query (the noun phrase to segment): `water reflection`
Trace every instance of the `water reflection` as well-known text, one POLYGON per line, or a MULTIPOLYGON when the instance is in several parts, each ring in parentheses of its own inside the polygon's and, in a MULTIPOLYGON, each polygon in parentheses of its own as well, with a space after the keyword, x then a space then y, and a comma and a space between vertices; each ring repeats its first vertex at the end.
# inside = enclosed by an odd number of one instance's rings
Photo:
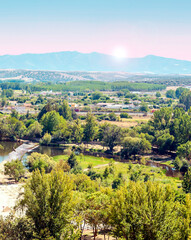
POLYGON ((46 146, 39 146, 39 147, 34 149, 32 152, 37 152, 43 154, 47 154, 45 155, 52 156, 63 155, 64 151, 65 148, 58 147, 46 146))
POLYGON ((14 149, 16 149, 19 145, 20 147, 21 143, 16 142, 0 141, 0 143, 3 147, 3 149, 0 149, 0 162, 1 162, 7 159, 10 152, 14 151, 14 149))

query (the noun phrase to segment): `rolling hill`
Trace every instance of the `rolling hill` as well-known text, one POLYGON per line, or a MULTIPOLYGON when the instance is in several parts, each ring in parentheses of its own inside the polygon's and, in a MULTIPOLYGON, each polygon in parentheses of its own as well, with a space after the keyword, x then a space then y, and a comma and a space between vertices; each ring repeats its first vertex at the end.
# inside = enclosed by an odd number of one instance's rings
POLYGON ((122 72, 152 74, 191 74, 191 62, 189 61, 179 60, 151 55, 141 58, 133 58, 123 59, 119 60, 110 55, 103 54, 94 52, 92 53, 68 52, 58 52, 54 53, 34 54, 7 55, 0 56, 0 69, 18 69, 58 71, 86 71, 117 72, 122 72))

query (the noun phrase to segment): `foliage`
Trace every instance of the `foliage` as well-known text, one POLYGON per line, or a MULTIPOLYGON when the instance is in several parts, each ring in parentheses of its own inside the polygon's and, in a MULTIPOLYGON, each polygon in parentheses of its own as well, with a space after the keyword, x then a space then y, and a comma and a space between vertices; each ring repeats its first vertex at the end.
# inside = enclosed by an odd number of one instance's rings
POLYGON ((114 147, 118 145, 118 143, 119 145, 122 137, 122 132, 121 128, 115 125, 108 125, 105 129, 104 131, 103 140, 102 139, 104 146, 105 146, 109 147, 111 153, 113 153, 113 151, 114 147))
POLYGON ((44 114, 41 120, 41 124, 43 125, 43 131, 46 132, 50 133, 51 134, 55 132, 63 129, 66 128, 66 121, 62 116, 61 117, 59 113, 54 110, 55 111, 46 112, 48 113, 44 114))
POLYGON ((186 173, 185 172, 184 178, 182 183, 182 187, 185 193, 191 193, 191 169, 190 167, 186 173))
POLYGON ((140 138, 126 137, 124 140, 123 144, 123 148, 121 153, 124 158, 127 158, 133 155, 134 155, 146 152, 150 150, 151 149, 151 145, 149 141, 144 138, 142 139, 140 138))
POLYGON ((65 100, 64 100, 60 108, 59 109, 59 113, 62 117, 63 116, 64 119, 69 120, 72 118, 72 113, 67 101, 65 100))
POLYGON ((149 110, 148 106, 147 105, 143 103, 140 107, 139 110, 139 111, 147 113, 149 110))
POLYGON ((156 96, 157 98, 161 97, 161 93, 160 92, 156 92, 156 96))
POLYGON ((115 237, 121 237, 125 239, 162 239, 182 239, 182 236, 179 230, 182 222, 179 212, 179 208, 180 204, 177 202, 175 202, 175 193, 168 186, 164 187, 156 183, 148 182, 144 183, 136 183, 130 182, 128 188, 124 187, 118 190, 114 196, 112 200, 111 209, 111 224, 113 228, 113 233, 115 237))
POLYGON ((40 144, 43 145, 49 145, 51 141, 52 138, 51 135, 52 134, 46 133, 45 134, 41 140, 40 139, 40 144))
POLYGON ((71 169, 76 167, 78 164, 76 156, 74 152, 72 152, 69 157, 67 161, 67 162, 71 169))
MULTIPOLYGON (((44 239, 49 239, 49 236, 59 240, 63 234, 69 235, 69 237, 63 239, 72 239, 73 236, 70 236, 73 225, 72 222, 72 216, 74 209, 74 202, 72 198, 72 194, 73 184, 69 176, 65 174, 61 171, 53 171, 49 174, 45 174, 43 170, 41 174, 39 170, 35 170, 32 174, 31 178, 24 187, 24 193, 20 201, 19 206, 26 211, 26 216, 31 220, 34 225, 34 233, 37 238, 44 239)), ((74 239, 78 239, 77 237, 74 239)))
POLYGON ((29 156, 28 156, 26 161, 26 165, 29 170, 29 171, 33 171, 37 169, 41 172, 44 170, 46 173, 50 173, 55 166, 56 163, 51 159, 48 155, 35 152, 34 152, 29 156))
POLYGON ((15 181, 18 181, 20 177, 24 176, 25 170, 25 169, 21 161, 17 159, 18 160, 13 160, 9 162, 9 160, 6 164, 5 162, 4 169, 4 174, 14 178, 15 181))
POLYGON ((93 141, 95 136, 97 132, 97 124, 94 116, 90 113, 88 113, 86 119, 86 123, 84 127, 84 140, 87 142, 93 141))
POLYGON ((40 137, 42 133, 42 128, 43 128, 41 124, 37 121, 36 121, 31 124, 29 126, 27 130, 27 131, 26 135, 31 138, 40 137))
POLYGON ((171 89, 172 90, 168 90, 166 93, 166 97, 169 98, 173 98, 173 100, 176 96, 175 95, 175 91, 171 89))
POLYGON ((191 106, 191 91, 183 91, 180 97, 179 98, 180 103, 184 104, 186 106, 186 110, 188 110, 191 106))
POLYGON ((132 117, 127 113, 121 113, 120 116, 120 118, 124 118, 131 119, 132 117))
POLYGON ((186 158, 188 160, 190 160, 191 158, 191 141, 189 141, 184 144, 180 145, 177 149, 177 155, 181 157, 186 158))
POLYGON ((174 136, 170 135, 169 131, 167 130, 163 131, 157 131, 155 137, 156 135, 156 144, 158 147, 160 153, 165 153, 165 151, 170 150, 171 150, 173 142, 174 142, 174 136))

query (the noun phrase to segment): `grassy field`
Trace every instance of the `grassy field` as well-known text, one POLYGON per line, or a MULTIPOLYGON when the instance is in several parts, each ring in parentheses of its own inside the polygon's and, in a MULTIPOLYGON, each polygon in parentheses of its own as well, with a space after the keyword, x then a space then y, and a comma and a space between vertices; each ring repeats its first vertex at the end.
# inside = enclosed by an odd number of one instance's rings
MULTIPOLYGON (((165 174, 164 170, 160 169, 162 168, 148 166, 137 164, 123 163, 119 163, 114 165, 114 175, 112 174, 109 175, 107 179, 104 180, 105 187, 106 186, 111 186, 113 179, 114 179, 118 178, 119 174, 122 175, 122 179, 126 182, 128 182, 130 178, 130 176, 136 172, 140 172, 140 175, 139 180, 144 181, 145 176, 147 175, 149 176, 149 180, 154 181, 160 182, 164 184, 169 184, 175 188, 180 187, 181 187, 181 183, 182 181, 177 178, 173 177, 167 177, 165 174)), ((93 169, 97 172, 102 174, 104 171, 106 167, 101 167, 103 168, 93 169)))
MULTIPOLYGON (((103 158, 91 156, 79 156, 81 155, 75 157, 77 157, 78 164, 79 163, 82 168, 83 169, 87 168, 89 165, 93 165, 91 166, 94 167, 98 165, 102 165, 107 164, 112 160, 110 159, 103 158)), ((60 160, 66 160, 68 159, 68 155, 57 155, 59 156, 54 156, 53 159, 58 162, 60 160)))
POLYGON ((132 127, 138 125, 140 123, 145 123, 149 121, 150 120, 150 116, 146 116, 144 117, 142 116, 138 117, 140 116, 135 116, 131 119, 121 119, 121 121, 112 121, 104 120, 99 123, 107 123, 116 125, 122 127, 132 127))
MULTIPOLYGON (((121 175, 123 180, 127 183, 129 180, 131 175, 135 173, 136 172, 140 172, 140 175, 139 180, 145 181, 144 180, 145 176, 149 177, 149 180, 157 181, 162 183, 165 184, 169 184, 175 187, 175 188, 180 187, 181 187, 181 182, 182 181, 177 178, 173 177, 168 177, 165 175, 165 171, 161 168, 142 165, 138 164, 124 163, 116 162, 116 164, 110 159, 103 158, 90 156, 76 156, 78 162, 82 168, 82 169, 86 169, 90 165, 95 168, 93 169, 98 173, 103 174, 104 171, 106 167, 109 167, 109 163, 113 163, 114 174, 109 174, 108 178, 103 180, 103 184, 106 186, 111 186, 114 179, 118 178, 119 175, 121 175), (104 164, 108 164, 107 166, 104 164)), ((67 161, 68 155, 59 155, 52 158, 56 161, 58 161, 62 159, 67 161)), ((169 163, 165 162, 165 164, 170 165, 170 160, 169 163)))

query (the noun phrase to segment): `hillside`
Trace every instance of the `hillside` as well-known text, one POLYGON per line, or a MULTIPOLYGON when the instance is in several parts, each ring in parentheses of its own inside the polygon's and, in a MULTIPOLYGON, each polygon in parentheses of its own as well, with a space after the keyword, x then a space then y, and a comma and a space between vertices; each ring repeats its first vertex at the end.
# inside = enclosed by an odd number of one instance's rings
POLYGON ((191 62, 187 61, 173 59, 155 56, 151 55, 141 58, 132 58, 120 60, 115 58, 112 56, 95 52, 87 54, 82 53, 78 52, 58 52, 56 53, 34 54, 10 55, 6 55, 0 56, 0 69, 23 69, 38 70, 42 70, 73 71, 99 71, 106 72, 110 71, 117 72, 141 73, 164 74, 191 74, 191 62))

